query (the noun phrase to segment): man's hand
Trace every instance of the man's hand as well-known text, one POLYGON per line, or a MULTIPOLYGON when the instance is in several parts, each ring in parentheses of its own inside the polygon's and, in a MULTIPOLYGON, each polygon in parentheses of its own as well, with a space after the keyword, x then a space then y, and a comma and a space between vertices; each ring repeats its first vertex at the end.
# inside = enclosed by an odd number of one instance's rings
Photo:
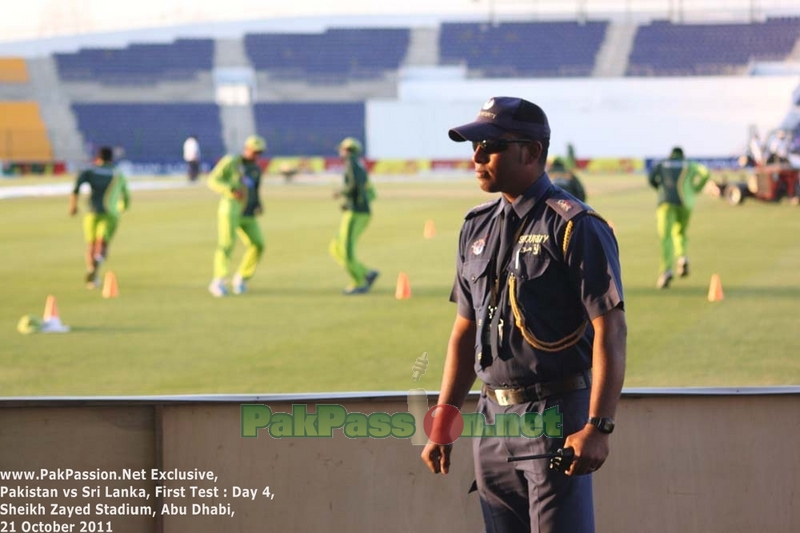
POLYGON ((231 191, 232 197, 236 200, 242 200, 244 197, 244 191, 241 189, 236 188, 238 189, 232 189, 231 191))
POLYGON ((452 445, 440 445, 433 442, 428 442, 423 450, 421 457, 422 460, 434 474, 442 473, 446 475, 449 471, 450 461, 450 454, 452 449, 452 445))
POLYGON ((565 448, 570 447, 574 449, 575 457, 571 467, 566 473, 568 475, 581 475, 593 472, 599 469, 605 461, 609 453, 609 435, 601 432, 594 426, 587 424, 582 430, 567 437, 564 446, 565 448))
POLYGON ((68 211, 70 216, 72 216, 76 215, 78 211, 77 206, 70 206, 69 211, 68 211))

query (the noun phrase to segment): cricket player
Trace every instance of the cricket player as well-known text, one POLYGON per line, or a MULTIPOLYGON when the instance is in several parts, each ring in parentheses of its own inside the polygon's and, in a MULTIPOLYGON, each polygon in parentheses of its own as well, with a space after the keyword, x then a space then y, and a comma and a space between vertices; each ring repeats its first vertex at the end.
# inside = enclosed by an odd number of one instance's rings
POLYGON ((69 210, 70 217, 78 213, 77 205, 79 190, 84 183, 89 184, 91 191, 89 202, 90 212, 84 216, 83 225, 86 246, 86 259, 87 273, 85 278, 86 288, 93 289, 99 285, 99 268, 108 256, 108 247, 117 229, 120 213, 130 207, 130 195, 124 175, 115 169, 113 161, 113 149, 107 145, 98 149, 92 168, 85 170, 79 174, 70 197, 69 210))
POLYGON ((343 188, 334 194, 334 198, 344 198, 342 208, 343 212, 337 237, 330 243, 329 252, 336 262, 345 269, 351 279, 351 283, 342 291, 346 296, 367 293, 379 275, 379 271, 369 269, 356 258, 356 249, 358 240, 371 219, 370 201, 374 199, 375 195, 366 170, 361 161, 362 145, 356 138, 348 137, 339 144, 339 154, 345 165, 343 188))
POLYGON ((215 297, 227 296, 229 292, 226 285, 231 257, 237 233, 247 248, 238 269, 231 282, 233 294, 243 294, 246 290, 246 283, 254 274, 265 248, 264 239, 258 222, 255 217, 261 215, 263 211, 259 190, 262 170, 259 164, 259 157, 266 149, 266 142, 261 136, 253 135, 246 139, 241 155, 229 155, 222 158, 208 176, 208 184, 210 188, 221 195, 218 211, 218 244, 214 257, 213 278, 207 290, 215 297))
POLYGON ((686 277, 689 273, 689 262, 687 252, 687 231, 693 208, 696 202, 696 195, 702 190, 710 176, 710 172, 704 165, 686 159, 682 148, 676 146, 672 150, 669 158, 655 164, 648 176, 649 185, 658 191, 657 222, 657 230, 661 246, 660 265, 661 272, 656 285, 658 289, 667 289, 674 276, 672 268, 675 257, 677 257, 677 276, 686 277))

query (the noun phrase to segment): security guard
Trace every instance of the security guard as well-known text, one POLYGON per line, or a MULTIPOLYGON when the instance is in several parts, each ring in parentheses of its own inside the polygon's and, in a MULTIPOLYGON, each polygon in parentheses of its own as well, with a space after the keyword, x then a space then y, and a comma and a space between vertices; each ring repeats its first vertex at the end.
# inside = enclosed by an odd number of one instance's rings
MULTIPOLYGON (((626 330, 617 242, 607 223, 587 206, 554 186, 544 170, 551 128, 541 107, 520 98, 494 97, 485 103, 474 122, 449 130, 452 141, 472 141, 476 176, 482 190, 502 196, 469 212, 461 230, 456 277, 451 299, 459 306, 447 353, 439 403, 460 408, 477 376, 484 383, 477 410, 493 425, 497 414, 543 412, 556 407, 562 422, 562 433, 533 439, 522 437, 481 437, 474 440, 476 482, 487 532, 594 532, 591 476, 582 476, 601 467, 609 452, 609 436, 624 377, 626 330), (563 447, 573 448, 576 457, 566 474, 549 469, 546 461, 507 462, 508 456, 554 452, 563 447)), ((430 442, 421 456, 433 473, 448 473, 451 444, 430 442)), ((435 418, 432 434, 448 434, 435 427, 447 419, 435 418)))
POLYGON ((244 149, 240 155, 227 155, 219 161, 209 175, 208 184, 210 188, 221 195, 218 211, 218 243, 214 258, 214 276, 208 288, 209 292, 216 297, 222 297, 228 294, 226 280, 237 233, 247 247, 238 270, 231 283, 234 294, 243 294, 246 290, 246 283, 254 274, 263 253, 265 245, 263 235, 256 217, 263 213, 259 190, 262 171, 259 165, 259 157, 266 149, 266 142, 261 136, 251 135, 245 140, 244 149))

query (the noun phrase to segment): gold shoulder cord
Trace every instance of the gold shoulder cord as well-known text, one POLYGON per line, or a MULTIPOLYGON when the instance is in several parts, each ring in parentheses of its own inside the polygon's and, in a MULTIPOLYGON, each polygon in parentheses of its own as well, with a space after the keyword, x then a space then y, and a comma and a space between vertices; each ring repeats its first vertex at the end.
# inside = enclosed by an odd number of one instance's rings
MULTIPOLYGON (((515 319, 515 324, 522 334, 524 339, 533 347, 539 350, 547 352, 555 352, 560 351, 575 345, 583 336, 588 325, 588 320, 584 320, 576 330, 559 340, 552 342, 546 342, 539 339, 527 328, 526 322, 524 316, 524 310, 516 299, 516 277, 512 274, 508 278, 509 297, 513 314, 515 319)), ((562 252, 566 258, 567 251, 573 228, 573 220, 568 221, 562 246, 562 252)), ((593 211, 587 211, 588 215, 594 216, 607 223, 603 217, 593 211)))
MULTIPOLYGON (((562 245, 562 252, 564 257, 566 257, 569 243, 573 229, 573 220, 569 220, 566 227, 565 232, 564 241, 562 245)), ((609 224, 603 217, 596 212, 592 211, 586 211, 586 214, 597 218, 607 225, 609 224)))
POLYGON ((582 338, 588 324, 588 320, 584 320, 576 330, 559 340, 552 342, 547 342, 537 338, 527 327, 525 319, 523 315, 524 310, 516 299, 515 293, 516 287, 516 278, 512 273, 509 277, 508 281, 510 302, 516 325, 522 334, 524 339, 533 347, 539 350, 547 352, 555 352, 563 350, 574 345, 582 338))
POLYGON ((566 227, 565 231, 564 240, 562 244, 562 249, 563 257, 566 257, 569 242, 573 228, 573 221, 569 220, 566 227))

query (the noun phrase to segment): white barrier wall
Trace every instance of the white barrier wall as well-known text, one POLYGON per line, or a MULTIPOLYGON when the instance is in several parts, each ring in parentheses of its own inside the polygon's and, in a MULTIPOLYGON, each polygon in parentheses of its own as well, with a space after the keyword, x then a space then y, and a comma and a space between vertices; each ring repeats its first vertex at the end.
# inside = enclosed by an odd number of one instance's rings
POLYGON ((740 155, 746 148, 749 127, 754 124, 762 134, 779 126, 791 106, 793 92, 800 82, 798 76, 768 76, 760 77, 615 78, 611 79, 481 80, 408 80, 400 82, 398 100, 373 100, 368 102, 366 114, 367 140, 370 158, 425 159, 462 159, 470 157, 470 148, 450 141, 447 134, 449 128, 471 121, 485 101, 492 96, 520 96, 541 105, 549 117, 552 130, 551 153, 565 153, 567 142, 572 142, 579 157, 665 157, 673 145, 682 145, 689 157, 727 157, 740 155))
MULTIPOLYGON (((328 437, 311 437, 322 425, 299 413, 316 413, 320 405, 342 405, 348 413, 407 413, 407 392, 304 395, 106 398, 0 398, 0 532, 65 532, 63 525, 74 524, 73 533, 87 520, 103 526, 83 530, 108 533, 237 533, 270 532, 380 533, 483 532, 478 495, 467 493, 474 476, 470 438, 459 438, 454 444, 450 474, 434 477, 420 461, 421 446, 415 446, 406 438, 349 438, 338 428, 328 437), (242 403, 269 406, 272 413, 292 413, 292 436, 273 438, 269 428, 259 429, 255 438, 242 436, 242 403), (52 504, 73 508, 91 505, 86 514, 50 515, 52 504), (120 509, 117 513, 98 512, 97 505, 120 509), (45 523, 49 528, 25 528, 25 523, 45 523), (68 468, 81 476, 54 476, 68 468), (42 505, 43 515, 32 514, 27 508, 42 505), (214 478, 188 475, 211 472, 214 478), (142 472, 142 476, 125 476, 125 472, 142 472), (32 478, 13 477, 31 471, 32 478)), ((617 428, 611 438, 611 456, 593 478, 597 533, 792 533, 800 531, 800 389, 794 387, 728 389, 640 389, 624 391, 616 414, 617 428)), ((464 412, 474 412, 477 394, 471 394, 464 412)), ((435 393, 430 394, 428 406, 435 405, 435 393)))

